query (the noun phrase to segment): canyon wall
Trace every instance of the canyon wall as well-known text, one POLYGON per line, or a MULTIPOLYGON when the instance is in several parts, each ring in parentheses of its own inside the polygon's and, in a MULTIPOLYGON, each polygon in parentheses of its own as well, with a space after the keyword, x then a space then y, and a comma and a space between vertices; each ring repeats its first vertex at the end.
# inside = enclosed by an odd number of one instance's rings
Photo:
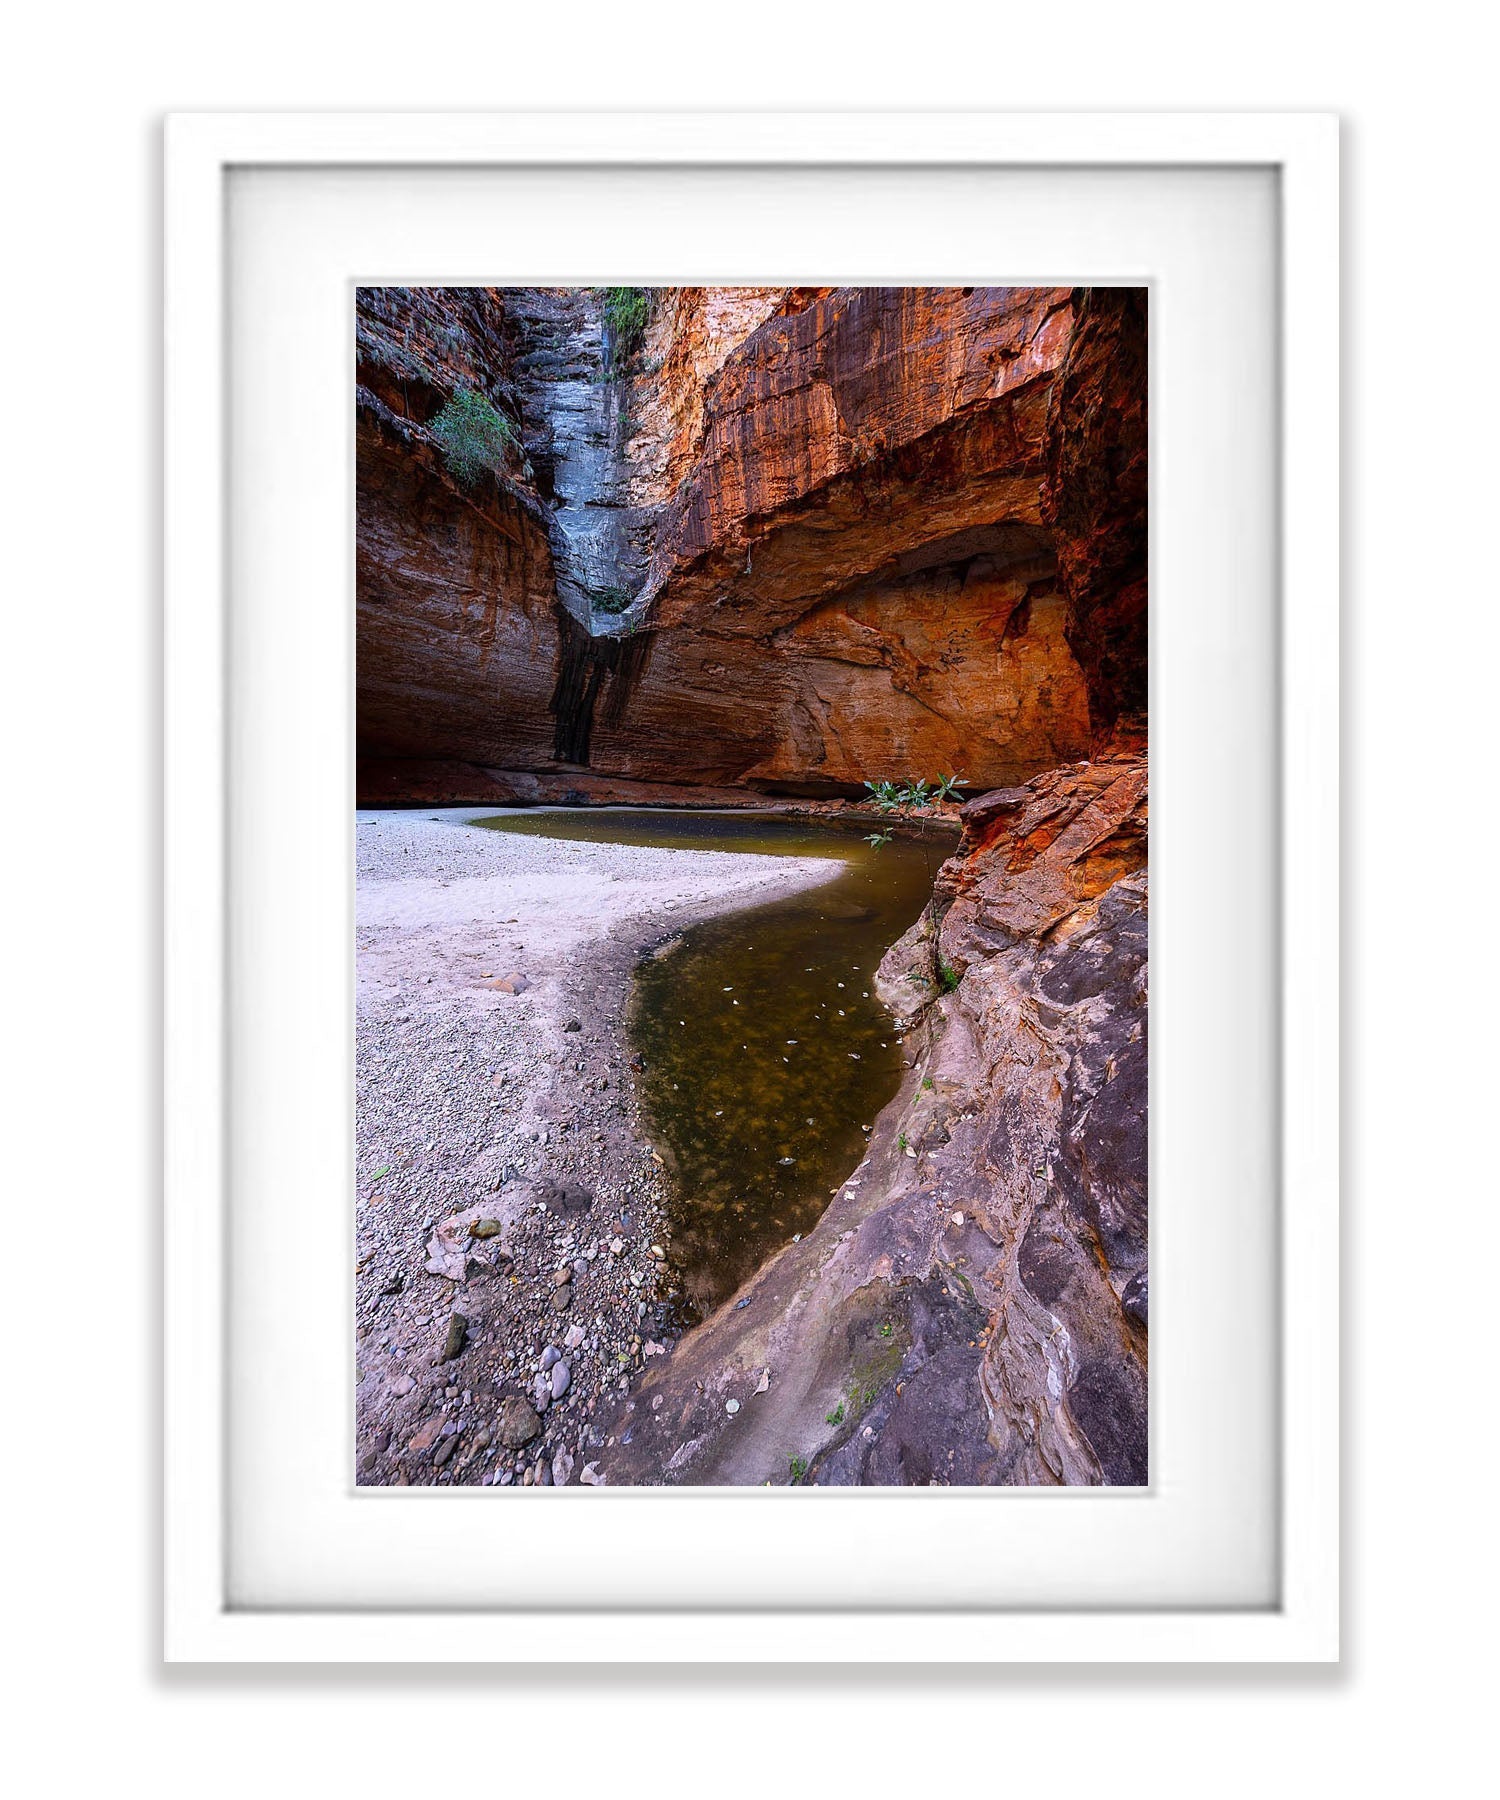
POLYGON ((422 290, 394 304, 383 289, 360 294, 360 790, 372 798, 489 797, 623 780, 808 796, 856 795, 865 779, 958 771, 976 788, 1016 781, 1084 753, 1090 740, 1089 685, 1069 637, 1068 579, 1087 580, 1087 545, 1107 542, 1107 522, 1076 518, 1056 501, 1094 447, 1048 437, 1054 387, 1068 358, 1080 306, 1071 289, 664 289, 634 354, 611 367, 601 297, 590 290, 422 290), (465 490, 422 434, 432 409, 478 375, 474 352, 485 351, 490 379, 517 421, 525 463, 465 490), (423 374, 416 399, 377 362, 384 313, 412 315, 423 374))
POLYGON ((525 765, 550 757, 554 730, 547 710, 555 682, 559 638, 549 516, 524 453, 465 482, 452 471, 431 425, 461 389, 480 394, 520 431, 520 406, 503 294, 491 289, 360 289, 356 309, 356 681, 360 787, 370 800, 408 799, 406 768, 449 762, 461 787, 480 747, 504 748, 505 759, 525 765))

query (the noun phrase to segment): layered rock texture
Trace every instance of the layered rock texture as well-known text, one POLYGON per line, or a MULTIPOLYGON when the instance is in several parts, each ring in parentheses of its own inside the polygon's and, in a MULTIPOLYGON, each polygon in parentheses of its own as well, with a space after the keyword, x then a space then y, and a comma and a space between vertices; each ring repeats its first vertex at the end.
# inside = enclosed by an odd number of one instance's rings
POLYGON ((911 1070, 899 1098, 881 1115, 864 1161, 807 1238, 788 1246, 642 1383, 621 1409, 603 1466, 612 1481, 710 1483, 1137 1485, 1147 1481, 1146 769, 1136 754, 1068 766, 965 807, 963 841, 940 877, 937 930, 927 914, 884 959, 879 992, 911 1025, 911 1070))
POLYGON ((910 1077, 821 1221, 647 1373, 610 1422, 600 1478, 609 1481, 1139 1484, 1147 1479, 1146 914, 1146 316, 1142 289, 738 289, 664 290, 628 357, 611 344, 598 295, 541 289, 360 294, 359 419, 360 787, 367 800, 836 802, 870 780, 959 772, 973 795, 928 911, 884 961, 879 991, 908 1031, 910 1077), (444 401, 475 385, 516 424, 516 454, 477 483, 456 479, 431 428, 444 401))
POLYGON ((601 299, 589 290, 366 290, 359 295, 359 733, 361 788, 373 798, 427 793, 435 763, 447 784, 483 798, 496 772, 586 771, 599 777, 810 796, 858 793, 863 781, 944 767, 983 787, 1014 781, 1082 754, 1090 743, 1089 686, 1069 640, 1064 541, 1082 584, 1108 550, 1108 519, 1058 515, 1048 487, 1071 494, 1073 468, 1095 451, 1058 432, 1053 394, 1066 361, 1080 401, 1091 399, 1089 370, 1072 374, 1070 352, 1084 307, 1068 289, 760 289, 669 289, 655 297, 644 338, 627 361, 613 355, 601 299), (445 399, 476 384, 514 419, 523 447, 512 466, 468 485, 454 476, 425 430, 445 399))

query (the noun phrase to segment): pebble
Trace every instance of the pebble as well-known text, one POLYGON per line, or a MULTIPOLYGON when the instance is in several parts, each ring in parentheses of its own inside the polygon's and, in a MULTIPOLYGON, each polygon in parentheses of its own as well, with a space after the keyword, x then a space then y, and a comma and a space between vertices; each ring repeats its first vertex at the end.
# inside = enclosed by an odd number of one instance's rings
POLYGON ((556 1346, 549 1344, 543 1351, 541 1357, 541 1367, 543 1371, 550 1371, 560 1358, 560 1352, 556 1346))
POLYGON ((569 1363, 559 1360, 551 1369, 551 1396, 554 1401, 561 1399, 567 1392, 571 1383, 571 1373, 569 1363))
POLYGON ((506 1395, 500 1402, 495 1421, 495 1435, 502 1446, 513 1449, 525 1444, 537 1436, 542 1429, 540 1419, 531 1406, 519 1395, 506 1395))
POLYGON ((555 1309, 560 1312, 566 1311, 572 1302, 573 1292, 571 1285, 564 1285, 555 1289, 552 1296, 552 1304, 555 1309))
POLYGON ((725 1404, 726 1413, 733 1415, 737 1413, 740 1409, 740 1401, 733 1399, 728 1399, 725 1404))

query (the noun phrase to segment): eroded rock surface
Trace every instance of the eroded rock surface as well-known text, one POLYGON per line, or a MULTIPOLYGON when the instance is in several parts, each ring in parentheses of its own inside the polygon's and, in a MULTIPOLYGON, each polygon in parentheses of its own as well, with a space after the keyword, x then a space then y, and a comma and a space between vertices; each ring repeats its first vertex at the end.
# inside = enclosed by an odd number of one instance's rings
POLYGON ((599 1469, 609 1482, 1139 1484, 1147 1481, 1146 915, 1144 762, 1133 756, 1054 771, 1021 790, 967 807, 966 846, 944 866, 945 913, 934 946, 920 923, 885 959, 882 981, 915 994, 912 1067, 900 1097, 880 1118, 867 1157, 809 1236, 781 1252, 730 1302, 645 1374, 616 1417, 599 1469), (937 977, 939 956, 959 981, 948 995, 937 977))
POLYGON ((1068 357, 1078 302, 1068 289, 668 289, 635 357, 611 367, 597 297, 584 290, 374 290, 360 293, 360 762, 450 763, 530 773, 584 768, 597 776, 808 795, 855 793, 864 779, 957 768, 978 788, 1022 779, 1086 751, 1090 724, 1086 681, 1070 646, 1054 524, 1044 502, 1051 392, 1068 357), (482 379, 495 403, 515 419, 523 449, 516 468, 466 486, 450 476, 424 428, 449 394, 482 379))

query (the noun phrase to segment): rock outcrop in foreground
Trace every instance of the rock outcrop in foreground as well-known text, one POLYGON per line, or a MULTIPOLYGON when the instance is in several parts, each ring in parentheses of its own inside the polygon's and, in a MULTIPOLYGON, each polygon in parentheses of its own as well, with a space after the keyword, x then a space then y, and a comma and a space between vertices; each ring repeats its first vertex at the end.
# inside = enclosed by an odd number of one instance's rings
POLYGON ((892 1484, 1141 1484, 1147 1479, 1146 768, 1132 753, 1053 770, 1021 789, 988 794, 965 808, 965 839, 939 881, 940 929, 926 915, 884 959, 881 994, 910 1024, 911 1070, 900 1096, 880 1117, 865 1160, 808 1237, 785 1248, 731 1301, 642 1379, 618 1416, 600 1470, 612 1482, 892 1484))

